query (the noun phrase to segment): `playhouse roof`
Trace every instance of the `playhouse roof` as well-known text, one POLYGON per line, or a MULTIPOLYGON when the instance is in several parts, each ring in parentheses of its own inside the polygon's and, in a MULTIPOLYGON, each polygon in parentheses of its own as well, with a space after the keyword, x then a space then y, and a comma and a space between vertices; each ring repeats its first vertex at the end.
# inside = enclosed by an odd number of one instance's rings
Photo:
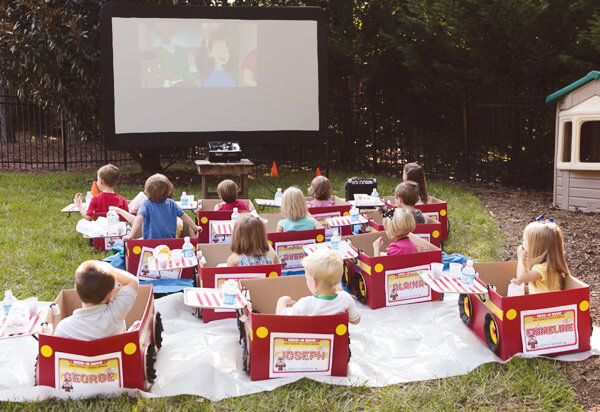
POLYGON ((593 80, 600 80, 600 71, 590 71, 587 75, 574 82, 567 86, 547 96, 545 102, 549 103, 559 99, 582 86, 593 80))

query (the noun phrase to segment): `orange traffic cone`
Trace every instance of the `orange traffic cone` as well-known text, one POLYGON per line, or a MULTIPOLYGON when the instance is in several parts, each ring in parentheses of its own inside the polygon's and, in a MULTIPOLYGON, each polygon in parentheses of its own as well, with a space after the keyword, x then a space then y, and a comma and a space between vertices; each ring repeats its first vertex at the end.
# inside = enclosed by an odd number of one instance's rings
POLYGON ((96 180, 94 180, 92 185, 91 192, 92 196, 94 196, 98 194, 99 192, 96 180))
POLYGON ((318 176, 322 176, 321 173, 320 168, 317 168, 316 170, 316 174, 317 178, 318 176))
POLYGON ((278 177, 278 172, 276 164, 276 163, 274 160, 271 171, 271 176, 274 177, 278 177))

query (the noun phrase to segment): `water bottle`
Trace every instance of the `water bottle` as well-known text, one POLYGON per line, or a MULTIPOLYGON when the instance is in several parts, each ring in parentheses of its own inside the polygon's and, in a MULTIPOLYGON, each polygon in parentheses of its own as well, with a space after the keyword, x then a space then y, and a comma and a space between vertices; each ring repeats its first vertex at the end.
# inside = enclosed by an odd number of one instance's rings
POLYGON ((12 293, 12 290, 8 289, 9 290, 6 290, 4 295, 3 306, 6 317, 9 313, 12 306, 17 300, 12 293))
POLYGON ((194 258, 194 248, 190 241, 190 237, 186 236, 184 239, 184 243, 182 247, 182 254, 184 259, 194 258))
POLYGON ((332 237, 330 243, 331 241, 331 248, 334 250, 339 250, 341 241, 341 237, 339 233, 339 232, 336 231, 332 237))
POLYGON ((231 215, 231 221, 235 222, 235 221, 239 216, 238 208, 233 208, 233 211, 231 215))
POLYGON ((107 212, 106 216, 109 227, 118 225, 119 221, 119 215, 112 209, 107 212))
POLYGON ((181 195, 180 202, 181 207, 188 207, 189 205, 189 200, 185 191, 183 191, 181 195))
POLYGON ((476 272, 475 271, 473 267, 474 262, 472 260, 468 260, 465 267, 462 269, 461 274, 461 283, 466 286, 470 286, 473 285, 476 272))
POLYGON ((370 196, 373 198, 377 199, 378 201, 379 197, 380 197, 376 188, 373 188, 372 192, 370 196))
MULTIPOLYGON (((359 211, 354 204, 350 210, 350 220, 352 223, 359 222, 359 211)), ((358 234, 360 230, 360 225, 356 224, 352 226, 353 232, 353 234, 358 234)))
POLYGON ((92 196, 91 191, 87 191, 85 199, 85 203, 88 204, 89 204, 92 198, 92 196))
POLYGON ((280 188, 278 188, 274 196, 274 200, 276 204, 281 204, 282 196, 282 189, 280 188))

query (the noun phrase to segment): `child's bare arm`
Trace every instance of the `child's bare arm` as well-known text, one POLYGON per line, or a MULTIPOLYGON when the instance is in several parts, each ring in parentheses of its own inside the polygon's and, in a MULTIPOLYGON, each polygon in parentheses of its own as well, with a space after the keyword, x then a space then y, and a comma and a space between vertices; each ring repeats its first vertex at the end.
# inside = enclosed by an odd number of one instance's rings
POLYGON ((196 233, 202 232, 202 227, 196 225, 194 221, 186 214, 184 213, 181 217, 182 221, 192 228, 192 230, 196 233))
POLYGON ((276 309, 276 314, 278 315, 282 314, 283 310, 290 306, 291 306, 296 302, 288 296, 283 296, 278 299, 276 309))
POLYGON ((374 253, 374 257, 380 256, 380 253, 381 247, 383 243, 382 237, 380 237, 374 241, 373 244, 374 253))
POLYGON ((115 279, 115 281, 119 283, 122 287, 127 286, 137 291, 139 285, 139 281, 137 277, 123 270, 115 268, 111 266, 111 272, 115 279))
POLYGON ((278 224, 276 230, 278 232, 284 232, 284 231, 283 227, 279 226, 278 224))
POLYGON ((269 244, 269 249, 268 256, 270 256, 272 261, 274 264, 278 264, 281 263, 281 259, 280 258, 269 244))
POLYGON ((541 273, 533 270, 528 270, 525 264, 525 260, 526 252, 522 244, 517 251, 518 262, 517 267, 517 276, 510 281, 520 286, 520 284, 534 281, 542 279, 541 273))
POLYGON ((359 323, 361 319, 359 314, 359 317, 357 319, 353 320, 349 320, 350 323, 353 324, 359 324, 359 323))
POLYGON ((227 262, 227 266, 238 266, 239 263, 241 259, 241 256, 235 253, 232 253, 228 258, 226 264, 227 262))
POLYGON ((122 239, 125 241, 131 240, 137 234, 135 233, 139 233, 142 227, 144 217, 143 216, 138 214, 135 218, 133 222, 131 230, 129 234, 125 235, 122 239))
POLYGON ((132 225, 136 217, 136 215, 134 215, 128 212, 121 208, 114 206, 110 206, 109 209, 114 211, 119 215, 123 217, 130 225, 132 225))
POLYGON ((80 213, 82 217, 83 218, 87 220, 92 220, 92 217, 87 215, 87 210, 83 208, 82 201, 82 194, 78 192, 75 196, 75 204, 80 213))

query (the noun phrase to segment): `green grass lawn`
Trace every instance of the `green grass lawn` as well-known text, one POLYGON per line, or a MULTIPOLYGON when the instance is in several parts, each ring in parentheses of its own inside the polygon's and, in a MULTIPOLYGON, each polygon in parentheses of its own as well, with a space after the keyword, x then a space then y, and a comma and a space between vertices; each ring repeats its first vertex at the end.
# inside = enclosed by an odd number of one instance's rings
MULTIPOLYGON (((336 386, 317 383, 307 379, 267 392, 215 402, 192 396, 155 399, 133 399, 126 397, 77 401, 48 401, 32 403, 2 403, 2 410, 56 409, 101 410, 199 409, 206 410, 256 409, 261 410, 339 410, 358 409, 379 410, 402 409, 414 410, 494 409, 524 409, 569 410, 578 409, 572 389, 555 361, 539 359, 531 360, 515 359, 506 364, 486 364, 464 376, 376 388, 336 386)), ((73 271, 84 260, 101 258, 109 254, 94 251, 75 229, 79 217, 75 214, 70 217, 60 213, 60 209, 73 200, 75 193, 89 190, 95 171, 72 173, 0 173, 0 283, 3 289, 11 288, 18 299, 36 295, 41 300, 53 300, 61 289, 73 287, 73 271)), ((481 207, 477 198, 468 192, 447 183, 434 182, 429 185, 431 195, 447 201, 451 230, 445 249, 446 253, 459 252, 482 262, 500 259, 504 251, 504 238, 495 220, 481 207)), ((314 176, 314 171, 280 169, 280 178, 270 178, 265 169, 258 169, 250 183, 250 197, 270 198, 278 187, 284 188, 294 184, 305 190, 314 176)), ((390 195, 398 181, 384 176, 377 176, 380 195, 390 195)), ((335 194, 343 198, 342 183, 351 172, 332 172, 331 178, 335 194)), ((200 177, 189 184, 175 187, 174 199, 183 191, 197 195, 201 194, 200 177)), ((119 185, 117 191, 130 199, 141 190, 141 186, 119 185)))

